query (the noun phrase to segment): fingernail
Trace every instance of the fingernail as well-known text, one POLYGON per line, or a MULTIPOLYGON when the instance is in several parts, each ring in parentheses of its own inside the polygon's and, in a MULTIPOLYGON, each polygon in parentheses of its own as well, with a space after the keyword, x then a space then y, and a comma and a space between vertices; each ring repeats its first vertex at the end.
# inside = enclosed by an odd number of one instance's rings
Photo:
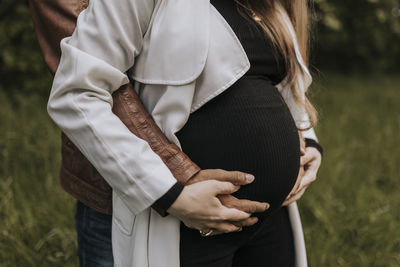
POLYGON ((254 176, 250 174, 246 174, 245 177, 247 182, 253 182, 255 178, 254 176))
POLYGON ((265 210, 269 209, 270 205, 269 203, 265 203, 265 210))

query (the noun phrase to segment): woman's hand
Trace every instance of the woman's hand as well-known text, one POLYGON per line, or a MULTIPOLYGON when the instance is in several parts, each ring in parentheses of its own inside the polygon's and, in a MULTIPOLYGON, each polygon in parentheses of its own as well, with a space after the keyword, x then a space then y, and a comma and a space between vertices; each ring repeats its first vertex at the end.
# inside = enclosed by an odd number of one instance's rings
POLYGON ((301 198, 305 191, 311 183, 315 181, 317 177, 317 173, 320 166, 322 157, 320 152, 316 148, 312 147, 301 148, 301 166, 296 184, 291 192, 281 206, 286 206, 301 198))
MULTIPOLYGON (((228 171, 221 169, 204 169, 199 172, 188 181, 186 185, 197 183, 202 181, 213 180, 228 182, 232 183, 232 184, 241 186, 249 184, 253 182, 255 178, 253 175, 245 173, 238 171, 228 171)), ((256 213, 260 213, 266 211, 270 206, 268 203, 264 202, 253 201, 245 199, 239 199, 229 194, 221 194, 217 196, 223 206, 230 208, 234 208, 251 214, 256 213)), ((231 223, 240 228, 253 225, 258 222, 258 217, 251 217, 244 220, 231 222, 231 223)), ((215 234, 222 233, 216 231, 213 233, 215 234)))
POLYGON ((239 190, 240 186, 228 182, 224 182, 213 180, 207 180, 191 184, 186 186, 176 200, 167 211, 169 213, 180 219, 187 227, 199 230, 212 229, 214 234, 227 233, 236 231, 240 231, 242 227, 234 225, 233 222, 243 221, 249 219, 251 214, 237 209, 224 206, 218 198, 218 195, 229 195, 239 190))

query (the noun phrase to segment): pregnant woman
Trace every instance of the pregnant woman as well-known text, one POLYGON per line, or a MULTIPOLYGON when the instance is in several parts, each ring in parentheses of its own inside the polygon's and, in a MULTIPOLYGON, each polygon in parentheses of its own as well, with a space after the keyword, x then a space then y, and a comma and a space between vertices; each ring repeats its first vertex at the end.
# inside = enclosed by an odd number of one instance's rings
POLYGON ((55 76, 48 106, 49 114, 111 186, 113 191, 112 247, 115 266, 161 267, 198 266, 307 266, 300 224, 296 206, 291 205, 289 212, 282 204, 291 202, 293 198, 286 199, 291 191, 297 199, 304 190, 315 175, 320 163, 320 156, 311 155, 312 160, 300 161, 300 144, 298 129, 318 147, 312 127, 316 122, 315 111, 304 95, 311 79, 305 64, 307 56, 307 1, 266 1, 202 0, 191 1, 185 0, 93 0, 80 15, 73 36, 61 40, 62 57, 55 76), (111 94, 130 81, 134 84, 134 88, 154 120, 169 140, 178 146, 203 169, 235 170, 255 175, 253 183, 240 187, 227 182, 199 181, 183 185, 177 182, 164 163, 143 140, 132 134, 112 112, 113 100, 111 94), (270 203, 268 211, 256 214, 259 223, 241 229, 238 222, 249 219, 250 214, 236 209, 223 207, 220 198, 232 194, 238 198, 270 203), (150 208, 157 203, 171 215, 163 217, 150 208), (308 173, 297 180, 300 166, 305 164, 308 173))
POLYGON ((211 100, 190 116, 188 122, 177 134, 184 152, 203 169, 221 168, 227 170, 240 170, 255 175, 255 181, 234 193, 235 197, 271 203, 268 211, 257 215, 260 219, 257 225, 245 228, 241 232, 215 236, 207 238, 201 237, 196 230, 181 225, 181 267, 218 266, 294 266, 294 244, 287 210, 281 206, 286 197, 295 185, 300 165, 300 143, 295 122, 284 100, 276 87, 287 75, 287 65, 280 50, 275 48, 270 39, 251 16, 233 0, 211 0, 211 3, 228 22, 238 37, 250 61, 250 69, 226 91, 211 100))

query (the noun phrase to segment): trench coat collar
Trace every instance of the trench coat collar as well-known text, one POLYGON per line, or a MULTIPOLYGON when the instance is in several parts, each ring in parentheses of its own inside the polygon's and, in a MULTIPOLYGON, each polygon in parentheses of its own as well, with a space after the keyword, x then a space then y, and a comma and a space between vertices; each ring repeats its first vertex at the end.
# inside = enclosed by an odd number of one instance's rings
POLYGON ((181 85, 189 83, 195 80, 201 73, 205 65, 207 57, 209 44, 210 20, 210 0, 197 0, 193 1, 183 0, 158 0, 153 16, 150 27, 144 37, 142 50, 137 60, 136 65, 141 67, 134 68, 132 76, 137 81, 148 84, 181 85))
MULTIPOLYGON (((135 65, 139 67, 133 69, 131 75, 136 80, 143 83, 148 84, 181 85, 190 83, 199 77, 205 67, 209 51, 210 37, 211 17, 213 9, 219 16, 219 20, 224 22, 230 28, 225 20, 214 7, 210 4, 210 0, 198 0, 194 1, 180 0, 157 0, 155 10, 149 28, 144 37, 142 50, 135 65)), ((296 56, 304 75, 298 82, 302 85, 302 89, 306 91, 312 80, 310 73, 301 55, 294 29, 289 18, 282 8, 278 8, 281 17, 287 26, 294 42, 296 56)), ((235 46, 241 50, 241 64, 249 65, 248 59, 242 47, 235 34, 231 31, 236 43, 235 46)), ((286 85, 286 78, 277 86, 279 90, 286 85)), ((232 57, 227 59, 232 61, 232 57)), ((304 92, 299 92, 302 96, 304 92)))

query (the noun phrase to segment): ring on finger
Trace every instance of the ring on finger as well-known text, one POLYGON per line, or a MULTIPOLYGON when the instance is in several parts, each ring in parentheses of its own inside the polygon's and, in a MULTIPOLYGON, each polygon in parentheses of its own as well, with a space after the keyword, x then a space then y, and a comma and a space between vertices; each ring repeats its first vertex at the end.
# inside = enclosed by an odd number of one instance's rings
POLYGON ((213 230, 212 229, 209 229, 205 230, 199 230, 201 236, 205 237, 210 236, 213 232, 213 230))

